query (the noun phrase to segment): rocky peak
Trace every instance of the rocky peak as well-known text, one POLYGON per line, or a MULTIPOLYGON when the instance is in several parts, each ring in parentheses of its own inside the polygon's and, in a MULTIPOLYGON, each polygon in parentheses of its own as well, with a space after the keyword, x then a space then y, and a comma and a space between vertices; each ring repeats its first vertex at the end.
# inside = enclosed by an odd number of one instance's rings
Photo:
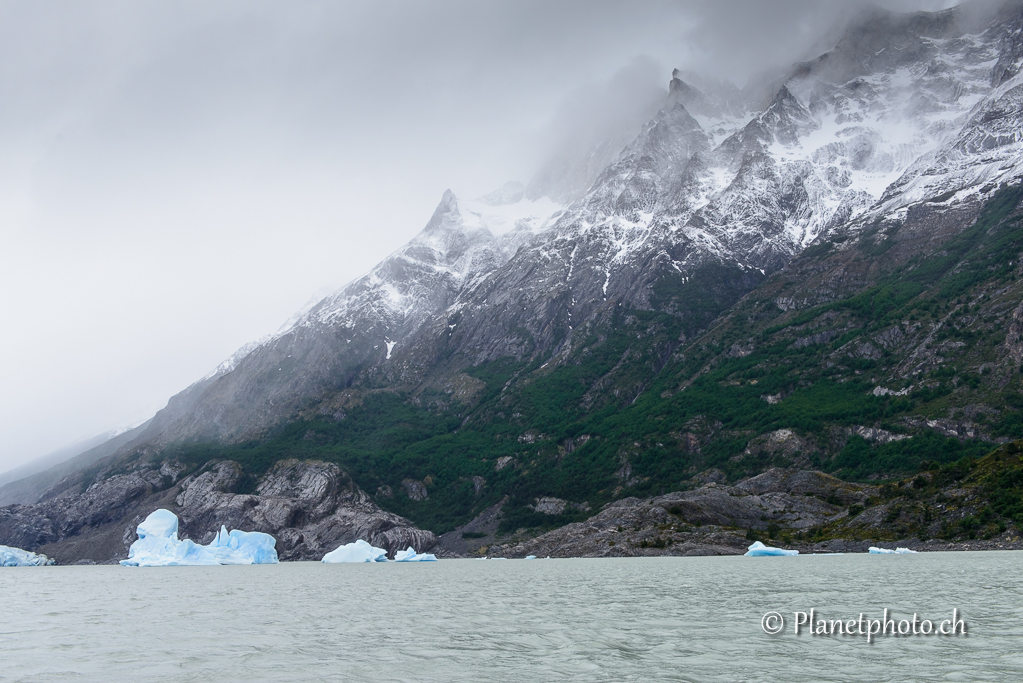
POLYGON ((808 109, 803 106, 792 93, 787 86, 782 86, 769 107, 758 119, 772 136, 774 141, 786 146, 792 146, 798 144, 801 139, 821 126, 808 109))
POLYGON ((676 68, 673 72, 673 77, 669 83, 669 91, 665 108, 672 108, 677 105, 681 105, 697 113, 707 113, 712 106, 708 99, 700 90, 685 82, 678 77, 679 72, 676 68))
POLYGON ((422 233, 429 234, 449 229, 451 225, 457 223, 459 216, 457 198, 451 189, 446 189, 443 194, 439 203, 427 224, 422 231, 422 233))

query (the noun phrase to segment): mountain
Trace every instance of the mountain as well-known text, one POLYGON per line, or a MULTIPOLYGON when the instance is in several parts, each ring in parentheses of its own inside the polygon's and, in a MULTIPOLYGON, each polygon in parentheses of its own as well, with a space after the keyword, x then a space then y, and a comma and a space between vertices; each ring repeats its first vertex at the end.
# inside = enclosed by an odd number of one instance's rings
MULTIPOLYGON (((772 467, 822 470, 849 479, 898 477, 983 454, 1020 433, 1021 277, 1020 199, 1023 176, 1023 3, 1015 1, 984 17, 974 7, 901 15, 871 8, 826 53, 770 81, 772 93, 687 82, 675 71, 661 108, 586 189, 564 189, 594 176, 569 163, 556 183, 548 175, 526 187, 512 183, 474 202, 447 192, 423 231, 378 266, 177 396, 140 435, 101 466, 94 485, 127 471, 161 472, 164 466, 196 478, 228 462, 238 474, 220 493, 257 496, 282 461, 296 458, 335 464, 380 507, 436 534, 483 533, 487 539, 513 537, 585 519, 609 502, 757 476, 772 467), (555 186, 558 202, 536 193, 555 186)), ((152 494, 180 490, 181 483, 150 475, 152 494)), ((53 516, 42 508, 15 515, 53 516)))
POLYGON ((483 277, 504 265, 563 208, 552 201, 523 199, 523 187, 511 185, 478 201, 461 200, 448 190, 424 230, 362 277, 312 307, 290 327, 265 341, 173 399, 167 410, 159 412, 142 438, 161 445, 185 439, 237 440, 256 437, 312 403, 341 414, 347 399, 344 391, 362 377, 375 375, 399 361, 393 359, 419 330, 452 308, 459 296, 479 286, 483 277))
POLYGON ((81 441, 59 450, 21 467, 4 473, 0 478, 0 505, 21 504, 30 504, 36 502, 45 491, 65 477, 76 471, 86 468, 99 460, 109 456, 141 435, 148 423, 119 432, 103 434, 81 441))

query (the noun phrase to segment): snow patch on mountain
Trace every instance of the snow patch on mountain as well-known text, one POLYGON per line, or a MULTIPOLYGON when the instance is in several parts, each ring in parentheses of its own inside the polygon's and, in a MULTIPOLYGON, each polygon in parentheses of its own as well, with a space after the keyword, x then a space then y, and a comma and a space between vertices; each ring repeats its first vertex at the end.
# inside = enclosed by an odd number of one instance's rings
POLYGON ((1018 65, 1020 31, 1003 20, 966 34, 950 13, 896 16, 879 9, 861 26, 854 27, 831 52, 795 68, 766 109, 751 112, 748 98, 703 93, 674 72, 664 107, 579 201, 571 205, 532 249, 539 260, 566 259, 563 283, 581 275, 575 259, 585 258, 601 276, 601 294, 606 296, 619 270, 648 260, 653 252, 671 254, 669 266, 686 275, 709 258, 767 271, 776 269, 822 235, 862 217, 935 197, 954 187, 979 187, 1019 175, 1021 122, 1018 65), (992 90, 995 73, 1016 73, 992 90))
POLYGON ((564 207, 546 198, 529 200, 520 193, 503 202, 491 195, 477 200, 464 200, 447 191, 427 227, 403 247, 383 261, 370 272, 323 301, 297 322, 297 326, 322 326, 360 329, 360 323, 386 322, 397 331, 411 319, 425 318, 445 308, 460 291, 508 261, 522 244, 546 229, 564 207))

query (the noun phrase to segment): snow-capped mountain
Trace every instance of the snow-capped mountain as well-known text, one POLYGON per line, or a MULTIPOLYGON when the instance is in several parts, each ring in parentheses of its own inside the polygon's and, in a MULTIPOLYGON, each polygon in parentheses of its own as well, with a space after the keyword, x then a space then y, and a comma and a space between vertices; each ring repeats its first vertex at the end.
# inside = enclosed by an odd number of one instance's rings
MULTIPOLYGON (((694 332, 817 239, 855 232, 877 219, 893 220, 914 203, 974 207, 1002 182, 1023 176, 1021 145, 1023 86, 1023 5, 1014 1, 980 25, 959 9, 899 16, 876 8, 851 27, 831 51, 788 71, 765 106, 733 87, 697 88, 674 72, 663 107, 575 202, 566 207, 513 183, 474 202, 446 193, 424 230, 370 272, 319 303, 284 330, 176 399, 150 429, 149 437, 163 443, 188 436, 231 440, 254 435, 313 406, 322 413, 342 412, 345 392, 357 385, 414 389, 440 374, 501 356, 559 359, 582 338, 576 329, 597 325, 618 307, 665 311, 684 319, 683 329, 694 332), (714 305, 693 303, 694 293, 713 290, 714 305)), ((535 187, 563 185, 546 178, 535 187)))
POLYGON ((149 434, 165 442, 165 435, 228 438, 253 435, 275 423, 282 412, 292 411, 347 387, 366 369, 390 361, 392 354, 423 326, 454 304, 460 295, 478 285, 481 279, 500 268, 537 234, 544 232, 564 208, 548 198, 526 199, 521 183, 511 183, 477 200, 461 200, 448 190, 424 230, 362 277, 312 306, 275 334, 240 350, 205 378, 172 399, 167 408, 159 414, 149 434))
MULTIPOLYGON (((630 147, 604 173, 585 198, 570 208, 554 228, 559 238, 599 241, 609 245, 608 272, 635 254, 689 242, 700 245, 693 250, 773 270, 824 232, 862 214, 884 196, 888 208, 933 197, 951 188, 964 189, 1019 173, 1012 167, 1002 168, 1006 159, 1018 158, 1018 91, 1018 71, 1019 15, 969 33, 956 19, 956 11, 895 17, 879 11, 851 30, 830 53, 796 67, 765 110, 755 113, 714 105, 706 95, 675 77, 665 107, 630 147)), ((674 263, 683 272, 692 257, 674 263)))
POLYGON ((534 201, 524 199, 521 184, 511 184, 475 201, 460 200, 450 190, 446 192, 429 223, 413 240, 379 264, 368 274, 323 300, 297 322, 296 327, 325 327, 348 330, 356 335, 380 328, 392 344, 415 329, 431 316, 453 303, 458 294, 504 264, 537 233, 546 229, 551 221, 563 208, 545 197, 534 201))

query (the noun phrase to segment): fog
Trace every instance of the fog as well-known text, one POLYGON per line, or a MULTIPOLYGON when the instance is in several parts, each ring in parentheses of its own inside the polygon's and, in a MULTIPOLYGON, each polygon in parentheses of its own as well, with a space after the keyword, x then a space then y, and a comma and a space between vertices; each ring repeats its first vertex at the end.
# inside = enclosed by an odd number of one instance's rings
MULTIPOLYGON (((83 438, 139 423, 245 343, 272 332, 300 307, 355 278, 422 229, 446 187, 471 198, 511 180, 527 181, 553 151, 578 147, 593 136, 638 126, 665 91, 673 66, 742 85, 751 77, 819 54, 862 4, 811 0, 611 3, 587 1, 547 2, 140 2, 0 2, 0 310, 5 327, 0 338, 0 472, 83 438)), ((877 3, 900 10, 945 8, 954 2, 892 1, 877 3)))

